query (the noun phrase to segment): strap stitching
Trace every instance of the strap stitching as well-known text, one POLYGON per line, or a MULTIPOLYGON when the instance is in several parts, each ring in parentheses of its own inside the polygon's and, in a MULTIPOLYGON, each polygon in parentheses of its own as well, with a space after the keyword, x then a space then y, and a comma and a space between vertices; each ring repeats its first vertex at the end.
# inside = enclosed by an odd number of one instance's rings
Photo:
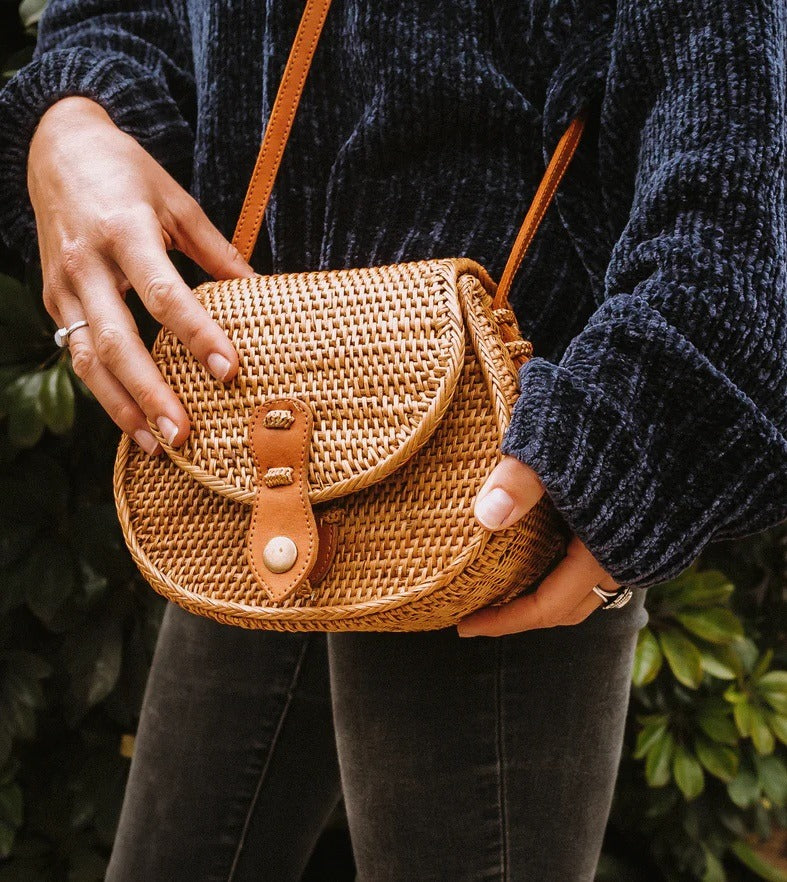
MULTIPOLYGON (((275 177, 289 138, 290 132, 322 27, 319 23, 320 17, 324 20, 331 2, 327 0, 317 12, 318 25, 307 51, 307 57, 296 88, 296 94, 285 123, 284 136, 280 140, 279 146, 263 183, 264 189, 268 191, 265 199, 258 204, 251 222, 251 230, 243 232, 249 211, 256 200, 258 180, 264 163, 262 161, 268 139, 264 137, 249 187, 248 196, 245 200, 237 226, 240 237, 236 245, 247 260, 256 241, 275 177)), ((278 92, 283 95, 292 77, 297 64, 302 60, 297 57, 306 32, 311 23, 309 14, 314 7, 307 6, 303 22, 299 26, 278 92), (290 67, 290 58, 295 62, 290 67)), ((273 131, 273 124, 278 118, 281 105, 275 100, 266 129, 266 134, 273 131)))
POLYGON ((550 164, 554 161, 554 171, 550 178, 550 183, 542 197, 540 210, 529 227, 529 233, 518 250, 518 255, 510 273, 506 274, 504 269, 504 275, 498 288, 493 306, 500 308, 507 300, 512 281, 519 269, 526 253, 561 181, 582 133, 583 125, 577 125, 575 120, 571 123, 574 128, 570 129, 570 137, 565 140, 555 156, 550 160, 550 164), (564 158, 567 151, 571 154, 564 164, 564 158), (503 281, 507 282, 504 287, 503 281))

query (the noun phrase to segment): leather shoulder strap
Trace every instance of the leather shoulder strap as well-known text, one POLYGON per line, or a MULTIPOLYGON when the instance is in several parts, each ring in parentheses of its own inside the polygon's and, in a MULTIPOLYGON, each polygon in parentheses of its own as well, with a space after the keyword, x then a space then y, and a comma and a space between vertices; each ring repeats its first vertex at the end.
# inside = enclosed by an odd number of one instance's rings
POLYGON ((264 214, 287 142, 306 79, 330 5, 332 0, 307 0, 274 102, 232 241, 246 260, 250 259, 258 236, 264 214))
POLYGON ((494 301, 494 308, 504 308, 507 304, 511 285, 544 215, 552 200, 562 178, 565 173, 577 147, 586 121, 587 111, 583 109, 571 122, 559 141, 552 155, 521 226, 500 279, 494 301))
MULTIPOLYGON (((332 0, 307 0, 274 102, 232 241, 246 260, 250 259, 302 94, 305 82, 330 5, 332 0)), ((572 121, 555 149, 522 224, 501 277, 493 304, 495 308, 505 308, 513 279, 566 170, 577 147, 585 124, 586 113, 583 109, 572 121)))

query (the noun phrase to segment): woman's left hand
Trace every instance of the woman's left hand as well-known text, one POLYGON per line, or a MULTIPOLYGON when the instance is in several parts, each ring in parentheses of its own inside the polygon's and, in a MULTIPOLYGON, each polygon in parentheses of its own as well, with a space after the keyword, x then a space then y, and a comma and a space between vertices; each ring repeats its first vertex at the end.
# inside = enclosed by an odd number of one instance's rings
MULTIPOLYGON (((459 636, 500 636, 526 630, 576 624, 582 621, 604 602, 592 589, 597 584, 604 590, 615 591, 619 586, 600 565, 581 541, 575 535, 568 544, 565 557, 550 574, 546 576, 535 592, 515 599, 503 605, 486 607, 464 618, 457 626, 459 636)), ((488 477, 475 499, 474 515, 481 525, 490 530, 498 530, 511 526, 534 507, 546 490, 534 470, 513 457, 505 456, 488 477)))

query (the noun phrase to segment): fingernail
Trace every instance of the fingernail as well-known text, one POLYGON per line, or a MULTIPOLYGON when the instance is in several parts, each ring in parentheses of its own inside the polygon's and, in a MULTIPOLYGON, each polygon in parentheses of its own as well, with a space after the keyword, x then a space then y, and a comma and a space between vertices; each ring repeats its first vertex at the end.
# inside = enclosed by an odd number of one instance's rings
POLYGON ((513 511, 515 503, 511 496, 504 490, 498 487, 490 491, 475 504, 475 517, 486 529, 493 530, 498 528, 513 511))
POLYGON ((143 429, 138 429, 133 435, 134 439, 143 450, 150 454, 156 453, 159 447, 158 442, 151 432, 143 429))
POLYGON ((207 364, 209 369, 215 378, 222 381, 226 378, 230 370, 230 361, 224 356, 218 353, 211 353, 207 359, 207 364))
POLYGON ((165 416, 160 416, 157 420, 157 425, 161 433, 170 445, 172 444, 179 431, 177 425, 172 420, 165 416))
POLYGON ((472 627, 468 626, 457 625, 457 631, 459 637, 470 637, 477 636, 478 632, 473 629, 472 627))

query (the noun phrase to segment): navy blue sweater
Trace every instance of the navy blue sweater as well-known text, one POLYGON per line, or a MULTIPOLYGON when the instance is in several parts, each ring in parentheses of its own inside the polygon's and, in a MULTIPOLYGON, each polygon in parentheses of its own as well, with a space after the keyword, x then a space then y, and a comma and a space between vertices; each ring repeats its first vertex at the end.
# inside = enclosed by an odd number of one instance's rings
MULTIPOLYGON (((785 186, 787 3, 777 0, 334 0, 253 262, 259 272, 370 265, 420 258, 469 255, 498 277, 523 214, 558 138, 581 105, 592 111, 581 145, 513 286, 512 301, 524 334, 534 342, 537 355, 521 370, 521 395, 502 449, 534 467, 566 521, 619 583, 647 586, 684 569, 709 540, 756 531, 787 517, 787 302, 785 186)), ((213 221, 230 237, 302 5, 289 0, 52 0, 41 25, 37 56, 0 92, 0 230, 28 259, 36 254, 35 229, 25 183, 26 154, 32 133, 44 109, 63 95, 84 94, 99 102, 197 197, 213 221)))

